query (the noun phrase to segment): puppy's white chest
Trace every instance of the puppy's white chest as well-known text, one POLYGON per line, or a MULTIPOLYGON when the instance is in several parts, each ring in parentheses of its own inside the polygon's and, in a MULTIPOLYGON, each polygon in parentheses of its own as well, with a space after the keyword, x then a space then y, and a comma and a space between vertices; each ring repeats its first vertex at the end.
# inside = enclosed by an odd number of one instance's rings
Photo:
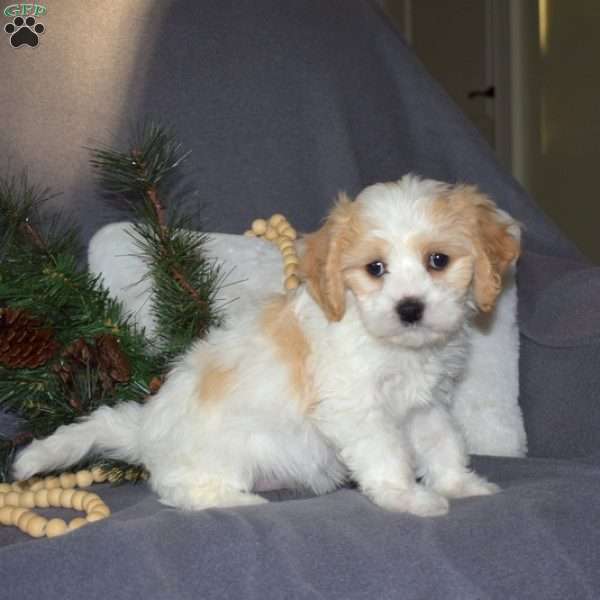
POLYGON ((423 355, 419 353, 399 353, 395 360, 387 361, 385 365, 377 375, 374 381, 376 397, 385 407, 397 416, 401 416, 413 408, 430 404, 434 401, 434 391, 440 379, 442 370, 438 362, 433 356, 423 355))

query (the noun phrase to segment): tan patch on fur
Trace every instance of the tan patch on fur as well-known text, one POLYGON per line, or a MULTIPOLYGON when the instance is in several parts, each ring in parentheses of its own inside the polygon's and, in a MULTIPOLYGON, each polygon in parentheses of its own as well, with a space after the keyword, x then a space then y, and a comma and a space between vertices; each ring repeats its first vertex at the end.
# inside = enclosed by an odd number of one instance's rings
POLYGON ((360 217, 357 205, 352 202, 345 194, 340 194, 337 202, 321 229, 305 238, 305 251, 300 263, 299 273, 301 277, 307 284, 309 290, 315 301, 319 304, 330 321, 340 321, 345 311, 345 287, 342 271, 342 256, 364 235, 364 224, 360 217))
POLYGON ((343 256, 341 262, 341 267, 343 275, 343 279, 347 287, 351 289, 356 296, 360 297, 378 291, 383 287, 384 279, 371 276, 366 272, 366 265, 376 261, 381 261, 387 265, 390 248, 390 244, 385 240, 378 238, 359 240, 358 242, 351 246, 343 256))
POLYGON ((450 268, 439 273, 432 271, 437 276, 443 277, 448 286, 461 292, 466 292, 473 280, 473 266, 474 262, 472 256, 463 256, 459 258, 454 257, 452 260, 453 262, 450 268))
POLYGON ((425 268, 428 268, 428 262, 430 254, 439 253, 447 254, 450 260, 447 268, 440 271, 429 269, 430 276, 436 280, 444 281, 446 285, 462 292, 467 290, 472 281, 473 275, 473 262, 472 253, 473 247, 471 241, 462 237, 460 230, 443 231, 438 234, 421 234, 413 235, 406 244, 412 249, 414 253, 420 256, 425 268))
POLYGON ((459 185, 449 189, 448 193, 437 199, 430 209, 430 215, 433 221, 439 224, 442 231, 452 231, 455 236, 471 240, 473 247, 473 288, 475 300, 480 309, 485 312, 491 311, 502 288, 502 277, 512 262, 516 260, 520 253, 520 243, 509 231, 510 227, 518 225, 515 221, 509 220, 498 212, 495 204, 486 196, 478 191, 475 187, 459 185))
POLYGON ((265 332, 273 341, 279 358, 289 370, 290 382, 303 413, 309 413, 315 405, 316 399, 310 375, 308 371, 307 362, 310 355, 310 346, 299 324, 297 319, 285 297, 280 296, 267 305, 262 315, 262 325, 265 332))
POLYGON ((209 362, 205 369, 200 383, 199 398, 202 403, 213 404, 221 400, 231 389, 235 381, 235 368, 224 368, 216 365, 212 362, 209 362))
POLYGON ((352 290, 355 295, 359 298, 379 291, 383 286, 383 278, 375 278, 368 275, 364 268, 355 267, 344 271, 344 281, 347 287, 352 290))
MULTIPOLYGON (((341 263, 342 270, 355 267, 363 267, 372 262, 379 260, 386 262, 390 251, 390 243, 386 240, 379 238, 364 238, 362 239, 356 239, 353 244, 349 246, 342 258, 341 263)), ((362 232, 363 237, 366 232, 362 232)))

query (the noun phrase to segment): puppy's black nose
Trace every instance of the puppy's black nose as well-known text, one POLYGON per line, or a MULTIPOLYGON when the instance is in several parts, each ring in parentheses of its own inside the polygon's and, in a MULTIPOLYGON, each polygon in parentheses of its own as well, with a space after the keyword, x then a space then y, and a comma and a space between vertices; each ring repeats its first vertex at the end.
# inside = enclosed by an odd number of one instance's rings
POLYGON ((417 323, 422 319, 424 311, 424 304, 420 300, 413 298, 407 298, 397 304, 396 309, 401 321, 404 323, 409 324, 417 323))

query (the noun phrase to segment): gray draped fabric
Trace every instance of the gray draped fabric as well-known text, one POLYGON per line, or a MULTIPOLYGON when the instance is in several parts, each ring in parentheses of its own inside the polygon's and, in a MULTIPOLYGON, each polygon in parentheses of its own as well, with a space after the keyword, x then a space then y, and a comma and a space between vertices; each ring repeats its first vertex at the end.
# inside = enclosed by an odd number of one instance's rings
POLYGON ((33 541, 11 528, 0 528, 0 575, 6 598, 129 598, 136 595, 147 598, 590 598, 600 596, 598 514, 600 458, 600 270, 587 262, 498 163, 479 135, 427 74, 394 30, 370 2, 354 0, 175 0, 156 3, 142 0, 96 3, 46 0, 45 31, 38 47, 13 49, 5 38, 0 46, 2 123, 0 147, 13 169, 27 164, 31 176, 64 193, 52 202, 76 215, 86 241, 103 224, 122 217, 101 202, 87 162, 86 146, 125 140, 131 124, 148 115, 171 125, 182 143, 193 151, 186 169, 197 190, 189 201, 202 209, 205 229, 240 233, 255 217, 283 211, 301 231, 316 228, 339 189, 353 194, 372 182, 396 179, 408 171, 443 180, 475 183, 526 225, 524 252, 519 268, 519 319, 521 331, 521 400, 532 459, 476 459, 476 466, 507 489, 497 497, 454 502, 449 517, 429 520, 383 512, 351 488, 320 498, 292 499, 282 492, 277 503, 258 508, 187 513, 161 507, 145 486, 100 490, 116 515, 60 539, 33 541))

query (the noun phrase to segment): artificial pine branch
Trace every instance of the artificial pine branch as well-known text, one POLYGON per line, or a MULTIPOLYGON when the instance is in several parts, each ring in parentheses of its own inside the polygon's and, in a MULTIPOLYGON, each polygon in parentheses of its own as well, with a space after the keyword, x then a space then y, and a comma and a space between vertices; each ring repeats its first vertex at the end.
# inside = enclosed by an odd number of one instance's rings
POLYGON ((216 304, 216 293, 222 281, 221 269, 207 260, 202 253, 206 236, 190 231, 190 220, 180 215, 173 194, 168 194, 168 188, 180 175, 180 166, 188 156, 169 131, 155 124, 149 124, 137 131, 128 150, 123 152, 106 149, 92 149, 91 166, 97 170, 101 187, 114 197, 122 199, 136 220, 134 237, 141 255, 148 267, 148 274, 153 280, 152 310, 157 326, 157 336, 162 343, 161 352, 170 359, 186 349, 194 339, 204 336, 211 327, 220 323, 220 312, 216 304))
POLYGON ((29 184, 27 175, 0 178, 0 309, 3 319, 2 330, 9 345, 24 342, 23 333, 16 338, 7 333, 7 327, 17 326, 26 331, 30 343, 47 343, 51 332, 53 346, 46 348, 40 360, 29 360, 30 350, 24 349, 22 356, 15 358, 10 348, 5 349, 6 359, 0 362, 0 407, 19 416, 23 424, 18 436, 0 440, 0 478, 6 478, 17 446, 29 437, 45 437, 61 425, 67 424, 105 404, 111 405, 122 400, 143 401, 150 393, 150 382, 167 367, 165 361, 149 351, 147 339, 124 316, 120 304, 110 297, 97 278, 81 268, 78 259, 80 250, 75 231, 64 224, 64 219, 42 216, 42 209, 49 196, 47 192, 29 184))
MULTIPOLYGON (((0 440, 0 480, 7 480, 17 447, 32 437, 43 437, 102 406, 124 401, 143 401, 158 388, 172 358, 221 321, 215 298, 221 279, 221 271, 202 256, 206 236, 190 231, 189 219, 179 215, 168 191, 186 155, 171 134, 154 124, 140 129, 128 152, 121 153, 106 149, 93 151, 92 166, 97 169, 104 189, 123 200, 135 217, 134 236, 154 283, 153 306, 161 352, 150 351, 147 339, 136 329, 100 283, 100 279, 81 269, 80 252, 75 229, 65 226, 63 218, 50 218, 40 213, 50 194, 28 183, 27 176, 0 178, 0 309, 7 318, 4 328, 4 364, 0 347, 0 407, 21 417, 23 425, 17 436, 0 440), (32 350, 24 348, 15 355, 8 346, 17 338, 15 332, 5 330, 8 326, 21 328, 17 339, 33 344, 47 344, 31 359, 32 350)), ((144 468, 93 456, 78 467, 100 466, 110 470, 110 481, 140 480, 145 477, 144 468)))

